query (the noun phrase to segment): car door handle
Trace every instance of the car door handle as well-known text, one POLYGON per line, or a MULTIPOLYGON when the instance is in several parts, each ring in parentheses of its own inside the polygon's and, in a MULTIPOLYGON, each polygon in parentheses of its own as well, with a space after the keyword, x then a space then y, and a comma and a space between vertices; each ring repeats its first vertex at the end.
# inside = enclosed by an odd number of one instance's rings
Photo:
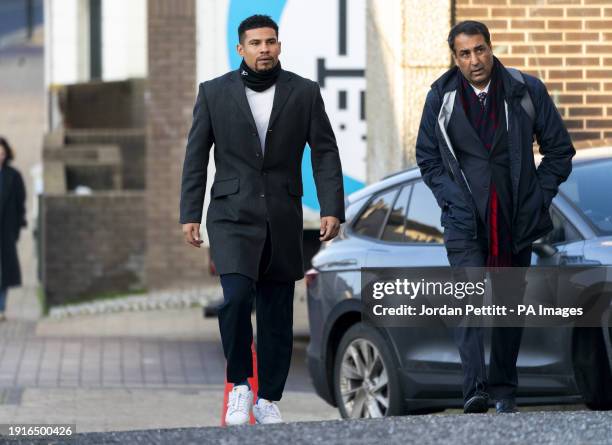
POLYGON ((335 261, 328 263, 325 264, 324 267, 336 267, 343 266, 341 267, 349 266, 353 266, 357 265, 357 260, 344 260, 340 261, 335 261))

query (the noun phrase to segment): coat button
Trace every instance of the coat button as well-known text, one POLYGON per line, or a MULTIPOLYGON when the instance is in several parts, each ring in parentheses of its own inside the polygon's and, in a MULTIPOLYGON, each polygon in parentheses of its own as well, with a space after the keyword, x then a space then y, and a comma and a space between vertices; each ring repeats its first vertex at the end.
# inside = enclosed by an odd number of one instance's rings
POLYGON ((260 198, 265 198, 265 194, 261 193, 263 194, 260 194, 260 198))

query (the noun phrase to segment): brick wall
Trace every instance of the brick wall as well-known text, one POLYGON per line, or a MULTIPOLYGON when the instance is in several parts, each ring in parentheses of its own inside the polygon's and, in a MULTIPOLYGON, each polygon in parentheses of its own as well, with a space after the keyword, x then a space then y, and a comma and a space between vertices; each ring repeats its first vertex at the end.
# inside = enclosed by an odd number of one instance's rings
POLYGON ((521 69, 542 79, 546 84, 558 107, 575 142, 612 137, 612 0, 456 0, 455 21, 474 19, 486 23, 491 32, 495 53, 505 65, 521 69))
POLYGON ((148 237, 148 246, 146 262, 147 284, 149 288, 173 287, 202 281, 207 274, 207 260, 206 249, 196 249, 184 243, 179 222, 179 210, 180 180, 185 149, 186 137, 191 124, 193 106, 197 92, 196 73, 196 41, 195 0, 149 0, 148 5, 148 66, 149 72, 146 104, 147 114, 147 144, 146 167, 147 201, 147 223, 142 226, 148 237))
POLYGON ((43 195, 40 200, 41 236, 41 277, 48 304, 53 305, 81 301, 96 295, 120 292, 127 293, 144 288, 144 257, 146 241, 143 231, 145 216, 144 192, 121 192, 101 192, 88 196, 66 195, 43 195))

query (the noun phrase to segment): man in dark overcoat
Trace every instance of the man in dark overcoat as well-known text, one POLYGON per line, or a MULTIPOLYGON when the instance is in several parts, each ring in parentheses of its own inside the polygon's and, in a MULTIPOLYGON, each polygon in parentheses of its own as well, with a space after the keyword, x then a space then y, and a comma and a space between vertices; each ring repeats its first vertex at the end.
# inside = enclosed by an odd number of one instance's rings
POLYGON ((187 144, 182 177, 180 216, 186 241, 197 248, 201 245, 200 229, 210 148, 214 145, 215 176, 211 190, 211 202, 207 212, 206 223, 212 258, 219 274, 224 296, 218 315, 224 353, 227 361, 227 381, 235 384, 229 398, 226 420, 228 424, 248 423, 253 397, 247 378, 253 375, 251 348, 253 335, 250 317, 254 296, 256 302, 258 375, 259 379, 258 400, 252 411, 259 423, 276 423, 282 421, 276 402, 280 400, 289 370, 292 348, 292 329, 294 284, 304 276, 301 161, 305 146, 309 143, 314 177, 321 211, 320 240, 324 242, 335 237, 344 218, 344 197, 341 165, 336 140, 325 109, 318 84, 281 68, 279 57, 281 45, 278 39, 278 26, 270 17, 257 15, 245 19, 238 28, 239 43, 237 48, 243 60, 239 69, 200 84, 187 144))
MULTIPOLYGON (((500 280, 493 280, 493 295, 505 295, 519 302, 525 289, 525 268, 531 264, 532 243, 553 229, 549 208, 560 185, 570 174, 575 151, 562 119, 544 85, 539 79, 504 66, 494 55, 489 31, 483 23, 467 20, 454 26, 449 33, 448 42, 456 65, 434 82, 427 96, 416 145, 416 157, 425 183, 430 187, 442 211, 442 224, 445 228, 444 240, 450 265, 456 267, 489 267, 495 271, 505 271, 504 281, 512 276, 513 289, 501 289, 500 280), (534 161, 533 146, 535 136, 543 158, 537 169, 534 161)), ((516 363, 523 330, 518 324, 510 327, 494 327, 492 331, 489 376, 486 375, 483 338, 483 327, 459 327, 454 329, 454 337, 459 349, 464 374, 463 391, 465 413, 487 412, 490 395, 494 399, 498 413, 514 412, 518 381, 516 363)))

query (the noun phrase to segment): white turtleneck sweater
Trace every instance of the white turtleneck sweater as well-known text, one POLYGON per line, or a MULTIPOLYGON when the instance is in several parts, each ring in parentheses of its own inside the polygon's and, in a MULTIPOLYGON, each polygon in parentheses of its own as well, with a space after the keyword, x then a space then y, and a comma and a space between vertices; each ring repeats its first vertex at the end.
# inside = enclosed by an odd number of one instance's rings
POLYGON ((265 151, 265 143, 273 102, 275 91, 275 84, 273 86, 261 92, 257 92, 247 87, 245 87, 246 96, 256 125, 263 154, 265 151))

